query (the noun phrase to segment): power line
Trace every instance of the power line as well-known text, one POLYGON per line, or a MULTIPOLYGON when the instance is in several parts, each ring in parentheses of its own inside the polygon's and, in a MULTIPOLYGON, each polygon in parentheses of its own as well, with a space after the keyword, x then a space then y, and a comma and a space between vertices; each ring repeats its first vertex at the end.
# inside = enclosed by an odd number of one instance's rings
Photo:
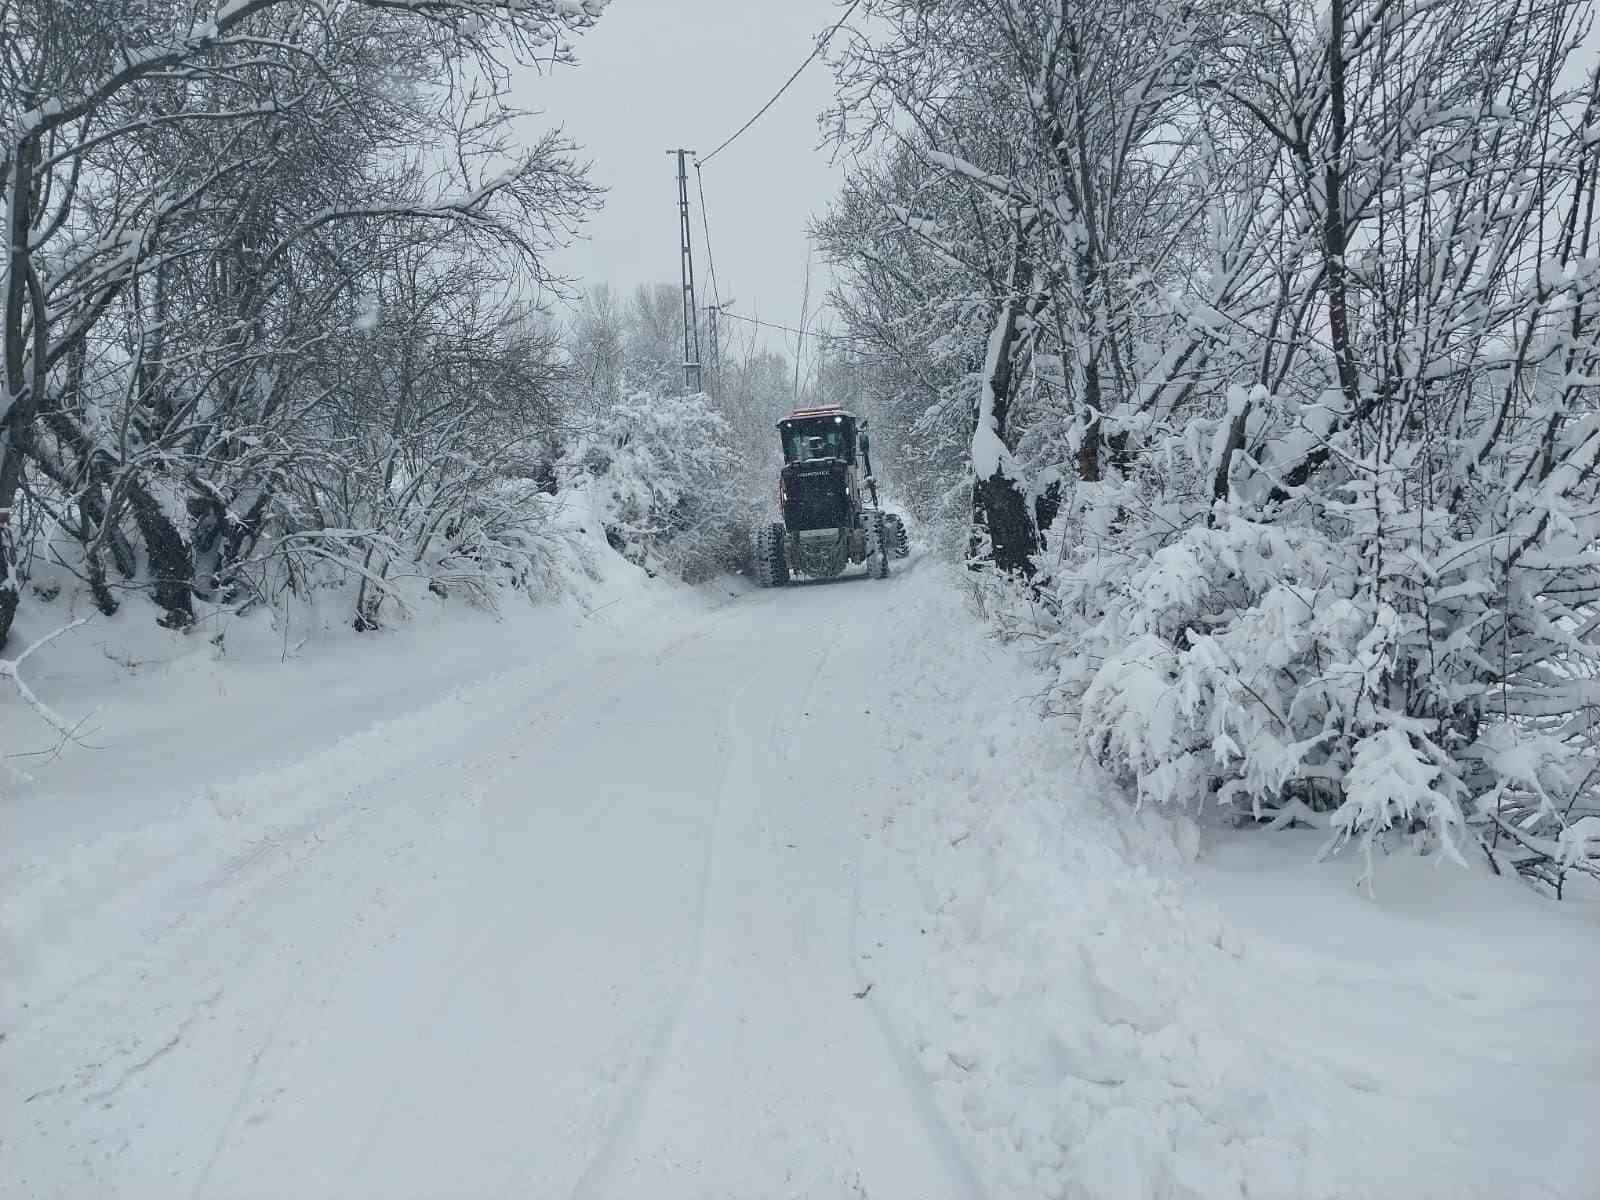
POLYGON ((699 161, 703 163, 708 162, 745 132, 771 108, 826 46, 831 37, 843 26, 862 1, 854 0, 844 14, 817 42, 808 56, 769 100, 732 135, 699 161))
POLYGON ((703 177, 701 173, 701 161, 697 159, 695 164, 697 186, 701 208, 705 244, 714 303, 720 308, 720 296, 709 234, 709 226, 703 188, 703 177))
POLYGON ((725 310, 722 315, 765 328, 834 341, 870 341, 871 339, 855 335, 838 335, 814 330, 803 330, 796 327, 770 322, 725 310))
POLYGON ((805 331, 783 324, 769 322, 729 311, 722 315, 751 324, 765 328, 804 335, 805 331))

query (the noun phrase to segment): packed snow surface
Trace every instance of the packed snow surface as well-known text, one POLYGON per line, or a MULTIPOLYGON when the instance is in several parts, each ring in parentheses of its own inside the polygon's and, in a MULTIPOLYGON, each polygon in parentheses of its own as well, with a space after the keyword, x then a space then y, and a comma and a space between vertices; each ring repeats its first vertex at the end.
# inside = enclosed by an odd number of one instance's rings
MULTIPOLYGON (((612 569, 583 603, 421 619, 381 635, 270 648, 233 634, 221 659, 199 634, 128 651, 129 622, 84 626, 27 665, 43 698, 73 718, 95 707, 86 741, 49 760, 13 759, 33 780, 0 779, 0 1195, 8 1197, 334 1197, 831 1198, 1594 1197, 1600 1164, 1591 1132, 1600 1092, 1592 1002, 1600 987, 1595 914, 1584 902, 1558 906, 1480 871, 1401 855, 1380 865, 1373 899, 1355 889, 1358 861, 1315 864, 1298 834, 1240 836, 1129 808, 1034 711, 1039 680, 1014 650, 985 641, 949 572, 913 558, 886 582, 857 578, 759 593, 733 583, 690 591, 612 569)), ((0 719, 7 751, 49 745, 48 731, 8 695, 0 719)))

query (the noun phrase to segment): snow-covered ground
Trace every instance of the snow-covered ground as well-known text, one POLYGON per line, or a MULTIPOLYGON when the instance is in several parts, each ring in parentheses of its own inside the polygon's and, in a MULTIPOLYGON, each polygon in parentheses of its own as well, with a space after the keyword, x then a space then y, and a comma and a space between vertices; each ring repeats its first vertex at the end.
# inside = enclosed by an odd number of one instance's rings
MULTIPOLYGON (((1354 890, 1357 862, 1314 865, 1299 835, 1230 835, 1127 807, 1033 711, 1039 680, 1015 652, 985 640, 947 570, 913 558, 895 576, 755 592, 736 582, 684 590, 604 562, 580 602, 507 608, 500 619, 448 606, 383 635, 311 642, 241 626, 218 648, 116 621, 77 628, 24 667, 44 698, 74 720, 94 706, 85 741, 50 760, 12 759, 33 781, 0 780, 0 1196, 788 1198, 1096 1197, 1592 1197, 1600 1193, 1600 1055, 1591 1024, 1600 982, 1600 919, 1586 902, 1556 906, 1479 872, 1397 857, 1381 865, 1375 899, 1354 890)), ((4 750, 49 745, 50 737, 12 695, 0 695, 4 750)))
POLYGON ((1359 852, 1316 864, 1324 834, 1236 832, 1125 804, 1112 783, 1025 715, 1038 679, 988 646, 950 640, 939 664, 896 698, 907 712, 944 712, 934 727, 962 731, 938 753, 911 753, 901 797, 868 852, 859 956, 881 966, 886 1019, 913 1051, 991 1197, 1064 1197, 1080 1200, 1535 1198, 1585 1200, 1600 1196, 1600 1043, 1590 1026, 1600 985, 1600 908, 1590 899, 1557 904, 1487 870, 1401 853, 1380 861, 1369 899, 1359 852))

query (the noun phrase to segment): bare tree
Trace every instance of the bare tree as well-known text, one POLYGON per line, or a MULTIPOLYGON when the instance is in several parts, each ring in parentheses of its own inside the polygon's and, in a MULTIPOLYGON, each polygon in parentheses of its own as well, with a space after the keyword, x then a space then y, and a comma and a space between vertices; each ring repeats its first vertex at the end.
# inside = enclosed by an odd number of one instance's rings
MULTIPOLYGON (((0 642, 18 601, 16 516, 28 462, 68 494, 69 521, 85 538, 91 577, 107 549, 125 566, 120 517, 129 512, 149 555, 156 597, 175 625, 189 619, 195 548, 151 474, 171 475, 180 461, 262 460, 253 425, 302 418, 309 400, 294 391, 294 359, 327 332, 325 323, 362 272, 371 248, 444 226, 463 244, 504 256, 537 282, 545 249, 571 229, 594 198, 568 145, 553 134, 520 151, 512 143, 505 65, 520 54, 567 61, 572 36, 592 23, 601 6, 539 0, 513 6, 478 0, 394 5, 353 0, 328 7, 287 0, 242 0, 205 13, 185 8, 10 4, 0 87, 0 162, 5 174, 4 370, 0 404, 0 642)), ((176 469, 213 530, 260 503, 259 479, 242 502, 212 489, 201 472, 176 469)))
POLYGON ((1370 846, 1389 829, 1425 832, 1451 852, 1471 829, 1491 856, 1558 886, 1566 872, 1597 869, 1580 817, 1599 811, 1594 669, 1600 577, 1600 428, 1593 415, 1599 348, 1593 298, 1600 76, 1582 57, 1593 13, 1583 0, 1302 3, 1075 10, 1043 0, 878 5, 840 64, 840 121, 866 159, 828 223, 847 279, 841 302, 852 330, 904 361, 907 380, 961 367, 980 384, 977 434, 1018 460, 1017 475, 1044 478, 1072 451, 1069 528, 1047 581, 1049 608, 1070 630, 1065 693, 1092 750, 1158 798, 1246 800, 1263 819, 1311 819, 1370 846), (979 372, 947 349, 974 344, 971 306, 984 297, 991 352, 979 372))
POLYGON ((1184 110, 1192 103, 1187 78, 1209 26, 1206 6, 1125 5, 1095 12, 1022 0, 952 0, 937 5, 879 2, 837 62, 841 93, 835 128, 860 148, 890 145, 881 183, 858 192, 885 194, 886 212, 900 221, 936 271, 966 265, 990 308, 981 366, 973 378, 973 462, 977 469, 977 508, 997 561, 1009 570, 1028 572, 1037 543, 1026 473, 1011 457, 1018 437, 1007 421, 1036 355, 1046 351, 1077 427, 1073 435, 1082 480, 1102 478, 1102 446, 1126 457, 1131 432, 1118 410, 1133 399, 1135 372, 1141 366, 1139 312, 1177 254, 1196 234, 1191 178, 1201 145, 1184 110), (910 154, 931 169, 937 188, 955 192, 955 203, 934 202, 900 161, 910 154))

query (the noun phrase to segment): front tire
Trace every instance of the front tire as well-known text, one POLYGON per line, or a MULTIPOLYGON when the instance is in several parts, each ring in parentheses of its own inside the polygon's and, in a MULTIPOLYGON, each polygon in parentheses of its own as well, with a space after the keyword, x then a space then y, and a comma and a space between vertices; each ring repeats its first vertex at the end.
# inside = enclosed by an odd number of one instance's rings
POLYGON ((889 573, 888 558, 888 530, 884 516, 880 511, 867 514, 867 555, 866 562, 872 578, 879 579, 887 578, 889 573))
POLYGON ((789 571, 784 549, 785 527, 782 522, 773 522, 757 530, 754 548, 755 572, 758 585, 764 588, 785 586, 789 581, 789 571))
POLYGON ((885 533, 890 554, 895 558, 906 558, 909 554, 909 539, 903 520, 896 514, 890 513, 884 515, 885 533))

